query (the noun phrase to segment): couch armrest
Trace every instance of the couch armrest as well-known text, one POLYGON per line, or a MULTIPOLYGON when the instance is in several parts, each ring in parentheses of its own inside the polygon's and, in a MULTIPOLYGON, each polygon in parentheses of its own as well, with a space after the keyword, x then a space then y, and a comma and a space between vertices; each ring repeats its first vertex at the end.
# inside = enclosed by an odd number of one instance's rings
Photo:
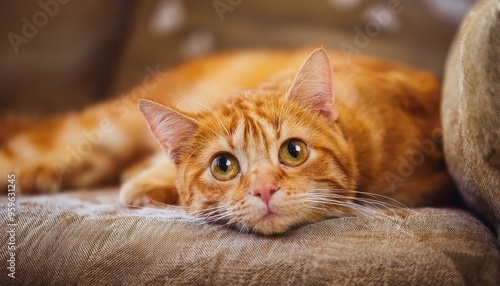
POLYGON ((467 16, 457 37, 451 49, 447 62, 443 92, 442 115, 445 155, 451 174, 467 205, 485 219, 496 229, 498 234, 500 230, 500 2, 492 0, 485 0, 477 3, 467 16))

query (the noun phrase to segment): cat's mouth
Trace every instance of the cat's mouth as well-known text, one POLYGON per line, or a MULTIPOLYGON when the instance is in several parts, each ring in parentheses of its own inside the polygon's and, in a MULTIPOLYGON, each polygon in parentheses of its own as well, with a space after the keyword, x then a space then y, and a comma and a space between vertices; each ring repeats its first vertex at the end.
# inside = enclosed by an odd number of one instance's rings
POLYGON ((282 233, 293 227, 296 223, 293 218, 293 217, 288 214, 279 212, 279 208, 275 208, 272 204, 262 204, 259 210, 260 214, 256 215, 253 220, 252 220, 247 223, 250 228, 259 233, 266 235, 270 235, 282 233))
POLYGON ((272 215, 267 215, 259 220, 256 224, 252 225, 251 228, 256 232, 260 233, 264 235, 272 235, 282 233, 289 229, 291 227, 287 224, 284 224, 281 222, 283 218, 275 214, 272 215))
POLYGON ((331 213, 326 206, 308 203, 304 199, 305 195, 289 196, 283 191, 275 193, 271 198, 263 199, 262 197, 248 196, 243 200, 229 203, 225 208, 228 215, 223 223, 224 224, 240 231, 270 235, 279 234, 297 226, 318 221, 331 216, 331 213))
POLYGON ((271 220, 276 218, 280 216, 279 215, 271 211, 270 211, 264 215, 261 219, 262 220, 267 220, 265 219, 271 220))

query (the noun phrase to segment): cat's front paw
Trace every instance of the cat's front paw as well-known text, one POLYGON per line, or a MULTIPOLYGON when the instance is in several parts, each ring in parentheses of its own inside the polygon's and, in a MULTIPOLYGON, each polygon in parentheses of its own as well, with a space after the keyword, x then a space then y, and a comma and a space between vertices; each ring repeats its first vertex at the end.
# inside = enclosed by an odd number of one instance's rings
POLYGON ((147 204, 148 200, 146 196, 144 191, 140 189, 140 186, 138 186, 131 181, 128 181, 120 187, 119 195, 119 199, 120 203, 126 206, 132 207, 139 206, 144 206, 147 204))
POLYGON ((120 189, 119 198, 120 202, 127 206, 143 206, 149 203, 158 204, 164 204, 175 205, 178 201, 178 194, 174 184, 176 176, 176 166, 171 162, 163 154, 159 154, 147 159, 148 164, 140 164, 134 167, 132 172, 128 172, 124 177, 126 181, 122 185, 120 189))
POLYGON ((119 199, 122 204, 128 206, 144 206, 150 203, 157 204, 166 204, 173 205, 177 203, 178 199, 177 191, 171 182, 162 181, 152 178, 137 177, 128 181, 121 186, 119 194, 119 199))

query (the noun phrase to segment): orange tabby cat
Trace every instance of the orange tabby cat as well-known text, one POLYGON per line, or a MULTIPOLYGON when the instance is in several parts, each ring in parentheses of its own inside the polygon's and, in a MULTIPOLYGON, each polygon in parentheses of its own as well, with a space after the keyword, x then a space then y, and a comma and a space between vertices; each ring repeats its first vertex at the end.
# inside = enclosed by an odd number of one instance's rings
POLYGON ((140 112, 136 109, 137 99, 130 95, 94 106, 79 113, 53 119, 9 140, 0 151, 1 174, 17 171, 19 190, 26 193, 47 192, 98 185, 115 180, 131 164, 148 157, 124 173, 119 199, 125 204, 138 205, 146 195, 170 204, 183 205, 188 213, 246 230, 267 234, 280 233, 294 226, 338 216, 362 214, 365 209, 359 205, 386 206, 396 201, 410 207, 431 205, 442 202, 449 195, 449 179, 446 173, 439 138, 439 83, 433 76, 421 71, 364 57, 356 57, 348 61, 340 55, 319 49, 307 56, 307 51, 263 51, 226 54, 192 61, 171 70, 146 84, 149 90, 138 103, 140 112), (149 133, 141 112, 160 147, 149 133), (181 108, 171 108, 154 102, 160 102, 181 108))

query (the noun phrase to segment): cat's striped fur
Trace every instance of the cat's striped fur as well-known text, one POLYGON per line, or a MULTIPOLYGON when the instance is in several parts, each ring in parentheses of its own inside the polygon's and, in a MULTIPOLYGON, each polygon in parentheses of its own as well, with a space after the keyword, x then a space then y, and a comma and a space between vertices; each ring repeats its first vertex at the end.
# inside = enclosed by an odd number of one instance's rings
POLYGON ((245 52, 221 55, 189 62, 160 75, 141 98, 181 108, 172 109, 150 101, 140 101, 140 108, 161 148, 156 144, 136 106, 138 98, 129 96, 96 105, 79 113, 53 119, 11 139, 0 150, 1 174, 17 171, 20 192, 54 192, 62 189, 86 187, 115 180, 134 162, 141 162, 124 174, 125 181, 121 188, 120 197, 125 204, 139 204, 146 194, 166 203, 182 205, 192 214, 247 230, 268 234, 283 232, 293 226, 313 222, 334 216, 361 214, 367 210, 362 204, 387 207, 396 201, 410 207, 432 205, 443 201, 449 194, 449 179, 446 173, 439 137, 439 83, 433 76, 425 72, 368 58, 356 57, 348 61, 339 54, 330 53, 331 63, 325 50, 319 48, 307 58, 307 51, 245 52), (231 167, 237 166, 237 173, 228 180, 218 178, 213 169, 220 167, 220 153, 224 160, 235 157, 231 167), (301 151, 308 152, 304 160, 297 165, 287 163, 281 152, 295 153, 296 142, 303 143, 301 151))

